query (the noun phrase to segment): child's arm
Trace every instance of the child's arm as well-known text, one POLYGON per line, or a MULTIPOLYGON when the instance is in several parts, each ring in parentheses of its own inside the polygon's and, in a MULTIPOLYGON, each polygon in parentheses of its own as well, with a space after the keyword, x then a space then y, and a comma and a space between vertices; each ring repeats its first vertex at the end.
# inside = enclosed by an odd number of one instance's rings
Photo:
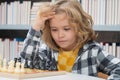
POLYGON ((23 48, 20 54, 22 58, 23 62, 27 62, 25 61, 28 60, 25 67, 30 68, 35 68, 45 70, 57 70, 56 60, 52 57, 52 54, 51 50, 41 39, 42 32, 35 31, 35 30, 31 28, 28 33, 26 38, 24 42, 23 48))
POLYGON ((43 66, 47 67, 45 65, 46 61, 49 62, 49 59, 47 59, 48 58, 50 58, 46 56, 48 55, 46 54, 50 52, 49 51, 47 47, 43 41, 42 41, 41 37, 44 27, 46 27, 45 24, 45 22, 53 17, 54 17, 55 12, 54 11, 53 7, 52 7, 48 4, 46 4, 43 9, 41 6, 40 9, 37 14, 37 16, 33 25, 31 29, 30 29, 24 42, 23 48, 20 54, 22 58, 26 59, 25 60, 27 59, 29 62, 29 64, 27 64, 33 68, 39 68, 39 69, 43 66), (41 63, 42 63, 44 64, 41 65, 41 63), (39 63, 41 66, 40 68, 39 63), (42 54, 43 52, 43 56, 42 54), (46 57, 47 57, 47 58, 44 58, 46 57))
MULTIPOLYGON (((40 7, 40 10, 39 10, 36 18, 34 23, 32 27, 29 31, 23 45, 23 48, 20 55, 21 55, 22 58, 27 59, 30 61, 33 61, 36 56, 36 54, 38 54, 40 50, 40 47, 44 45, 44 43, 41 38, 42 32, 43 28, 44 30, 45 25, 45 21, 52 18, 55 13, 53 8, 48 5, 50 4, 46 4, 44 7, 40 7)), ((43 48, 47 49, 46 46, 43 48)))
POLYGON ((111 55, 108 55, 110 54, 106 52, 102 50, 101 50, 98 55, 99 66, 100 72, 101 70, 104 74, 105 73, 109 75, 108 80, 120 80, 120 60, 111 55))
POLYGON ((27 58, 29 60, 36 55, 35 54, 38 52, 39 49, 39 46, 40 46, 40 38, 42 34, 42 32, 39 31, 36 31, 33 28, 30 29, 25 40, 24 41, 23 47, 21 53, 20 54, 22 58, 26 59, 27 58), (33 55, 34 55, 34 56, 33 55))

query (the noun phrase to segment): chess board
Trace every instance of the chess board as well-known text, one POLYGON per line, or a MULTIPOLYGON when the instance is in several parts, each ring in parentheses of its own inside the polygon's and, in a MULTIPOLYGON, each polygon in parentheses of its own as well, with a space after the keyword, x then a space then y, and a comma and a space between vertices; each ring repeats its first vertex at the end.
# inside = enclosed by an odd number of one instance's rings
POLYGON ((5 72, 0 72, 0 76, 2 77, 15 79, 19 80, 24 79, 35 78, 44 77, 51 76, 64 75, 67 73, 63 71, 50 71, 36 70, 27 70, 27 72, 26 73, 22 73, 18 74, 5 72))

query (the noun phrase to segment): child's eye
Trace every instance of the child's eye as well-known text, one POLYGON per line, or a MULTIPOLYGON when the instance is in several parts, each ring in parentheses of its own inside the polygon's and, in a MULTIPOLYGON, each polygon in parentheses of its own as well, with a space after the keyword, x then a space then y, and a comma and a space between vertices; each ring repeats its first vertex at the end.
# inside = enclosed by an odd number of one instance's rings
POLYGON ((69 28, 65 28, 66 29, 63 29, 67 31, 71 29, 69 28))
POLYGON ((57 31, 57 29, 51 29, 51 31, 57 31))

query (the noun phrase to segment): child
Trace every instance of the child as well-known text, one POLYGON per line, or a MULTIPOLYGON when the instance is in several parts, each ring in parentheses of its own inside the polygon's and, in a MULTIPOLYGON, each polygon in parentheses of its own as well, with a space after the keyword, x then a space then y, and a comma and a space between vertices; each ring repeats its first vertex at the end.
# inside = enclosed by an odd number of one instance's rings
POLYGON ((40 7, 37 17, 34 24, 31 29, 30 29, 24 42, 24 44, 23 49, 21 53, 21 57, 26 61, 28 61, 28 63, 26 67, 47 70, 62 70, 75 73, 88 75, 91 76, 98 76, 97 74, 98 72, 102 72, 109 75, 108 80, 116 80, 120 79, 120 60, 110 55, 105 51, 102 48, 95 40, 96 36, 95 33, 92 28, 93 24, 92 18, 85 12, 83 10, 79 2, 78 2, 74 0, 58 0, 57 2, 50 4, 44 5, 44 7, 40 7))

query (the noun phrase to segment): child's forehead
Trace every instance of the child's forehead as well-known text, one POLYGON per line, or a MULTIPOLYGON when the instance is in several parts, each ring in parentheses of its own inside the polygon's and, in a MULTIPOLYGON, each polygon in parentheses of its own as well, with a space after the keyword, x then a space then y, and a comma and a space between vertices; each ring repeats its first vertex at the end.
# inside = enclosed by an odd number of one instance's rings
POLYGON ((68 18, 68 16, 64 13, 60 13, 62 14, 57 14, 54 16, 58 19, 63 20, 68 18))
POLYGON ((66 14, 64 13, 60 13, 62 14, 55 14, 53 18, 49 19, 51 20, 49 21, 53 23, 59 21, 57 22, 61 21, 59 22, 64 21, 68 21, 69 23, 68 19, 69 20, 66 14))

